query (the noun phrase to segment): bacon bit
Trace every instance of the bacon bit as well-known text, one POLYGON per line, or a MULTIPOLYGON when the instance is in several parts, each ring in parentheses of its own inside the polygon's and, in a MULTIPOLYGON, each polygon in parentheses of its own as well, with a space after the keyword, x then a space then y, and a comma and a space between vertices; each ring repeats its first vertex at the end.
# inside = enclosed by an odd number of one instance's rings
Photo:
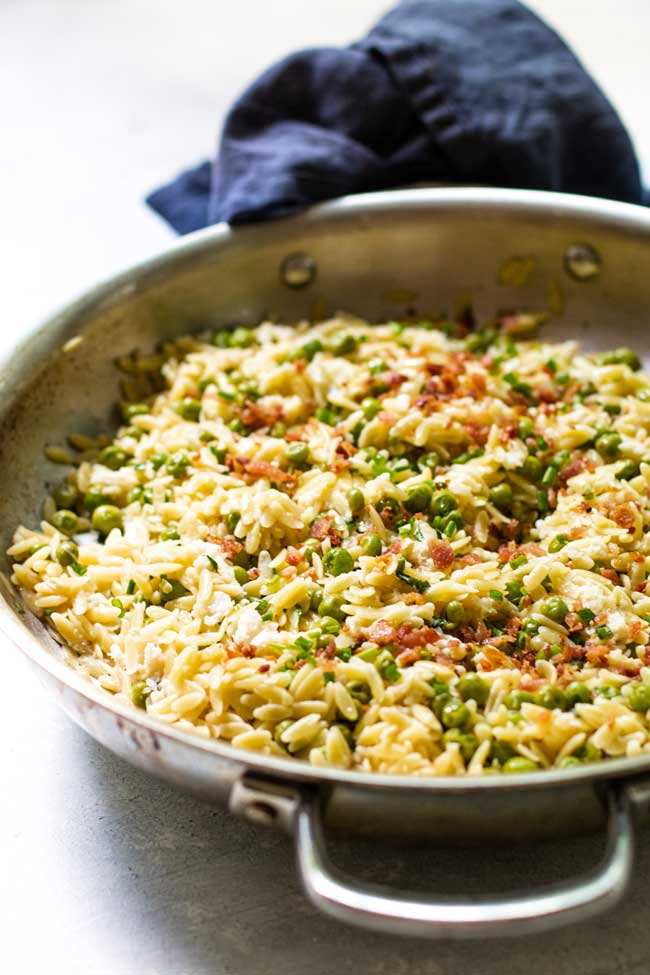
POLYGON ((471 439, 479 445, 483 447, 489 437, 490 426, 474 422, 469 422, 464 424, 464 428, 471 439))
POLYGON ((586 457, 582 456, 573 461, 559 473, 558 479, 562 484, 566 484, 568 480, 586 469, 593 469, 594 466, 586 457))
POLYGON ((403 597, 403 601, 408 605, 419 605, 424 604, 425 600, 423 595, 417 592, 407 592, 403 597))
POLYGON ((570 612, 566 617, 565 624, 569 632, 578 632, 583 630, 584 626, 583 622, 577 613, 570 612))
MULTIPOLYGON (((318 661, 320 664, 321 658, 326 661, 331 661, 335 656, 337 648, 335 641, 331 640, 326 647, 320 650, 317 655, 318 661)), ((334 669, 334 666, 326 666, 322 669, 330 671, 334 669)))
POLYGON ((481 557, 474 553, 469 553, 461 557, 460 562, 461 566, 467 566, 480 563, 482 561, 481 557))
POLYGON ((385 621, 380 620, 373 624, 369 631, 369 638, 381 646, 395 642, 397 633, 395 629, 385 621))
POLYGON ((244 545, 232 536, 227 536, 227 537, 218 541, 225 553, 229 557, 235 555, 242 551, 244 547, 244 545))
POLYGON ((253 567, 248 570, 249 580, 253 580, 259 578, 260 574, 258 567, 253 567))
POLYGON ((264 478, 277 483, 284 483, 291 487, 295 482, 295 477, 277 466, 266 461, 250 459, 245 457, 239 456, 227 455, 225 459, 227 465, 232 472, 246 475, 255 478, 264 478))
POLYGON ((600 575, 617 586, 621 586, 621 580, 619 575, 614 569, 608 568, 600 568, 600 575))
POLYGON ((377 377, 379 381, 393 388, 400 386, 408 377, 397 372, 388 371, 381 374, 377 377))
POLYGON ((483 661, 482 662, 482 669, 489 671, 501 668, 505 668, 512 669, 515 665, 509 656, 496 648, 488 644, 482 648, 483 661))
POLYGON ((256 648, 250 644, 242 643, 228 650, 229 657, 240 656, 248 658, 252 658, 256 656, 256 648))
POLYGON ((597 644, 585 648, 585 655, 588 662, 600 666, 604 664, 610 652, 611 648, 603 644, 597 644))
POLYGON ((241 420, 245 425, 254 429, 258 429, 271 426, 284 418, 284 411, 281 404, 275 403, 265 407, 261 406, 257 403, 247 399, 241 411, 241 420))
POLYGON ((485 643, 491 642, 491 634, 483 620, 479 620, 475 632, 476 639, 478 642, 485 643))
POLYGON ((324 517, 315 520, 310 531, 310 536, 322 540, 328 537, 332 546, 340 546, 342 539, 340 534, 333 525, 330 518, 324 517))
POLYGON ((219 540, 217 536, 213 534, 209 533, 204 537, 206 541, 215 544, 213 543, 218 543, 219 540))
POLYGON ((396 659, 399 665, 403 667, 414 663, 420 659, 420 649, 415 649, 413 650, 407 650, 399 654, 396 659))
POLYGON ((270 669, 270 664, 268 663, 262 663, 258 669, 259 674, 260 673, 265 673, 269 671, 270 669))
POLYGON ((286 555, 287 563, 292 566, 297 566, 302 560, 303 556, 298 550, 289 545, 286 551, 286 555))
POLYGON ((522 675, 520 682, 520 687, 525 690, 530 691, 535 691, 544 684, 543 679, 537 678, 528 673, 522 675))
POLYGON ((199 452, 195 452, 190 455, 190 460, 194 463, 198 463, 200 460, 201 456, 199 452))
POLYGON ((390 545, 386 547, 384 555, 389 554, 397 554, 401 551, 402 547, 402 543, 401 539, 395 539, 390 545))
POLYGON ((435 568, 441 571, 448 569, 453 564, 454 558, 454 552, 452 547, 449 542, 445 541, 431 540, 429 543, 429 553, 435 568))
POLYGON ((304 426, 296 430, 288 431, 285 435, 285 440, 293 442, 305 441, 307 438, 307 432, 304 426))
POLYGON ((635 524, 635 517, 630 504, 619 504, 614 506, 609 515, 615 523, 629 531, 632 530, 635 524))
POLYGON ((438 642, 441 638, 441 634, 435 629, 431 627, 427 627, 413 628, 406 624, 402 624, 398 629, 396 635, 396 641, 399 647, 410 649, 427 646, 438 642))

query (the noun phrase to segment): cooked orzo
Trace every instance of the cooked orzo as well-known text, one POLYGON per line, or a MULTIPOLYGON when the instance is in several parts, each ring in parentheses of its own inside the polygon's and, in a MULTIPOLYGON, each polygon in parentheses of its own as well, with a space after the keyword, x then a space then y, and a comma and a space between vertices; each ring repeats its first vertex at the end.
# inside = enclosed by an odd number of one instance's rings
MULTIPOLYGON (((134 354, 121 362, 124 424, 114 440, 71 436, 76 464, 46 500, 40 529, 18 528, 11 549, 15 581, 32 611, 46 618, 76 666, 101 687, 169 725, 244 748, 342 768, 423 776, 528 771, 650 753, 650 544, 650 381, 629 349, 588 357, 572 342, 518 341, 535 317, 509 313, 479 331, 459 322, 388 323, 377 327, 344 314, 317 326, 272 324, 180 340, 151 358, 134 354)), ((65 462, 73 457, 66 448, 49 447, 49 458, 65 462)))

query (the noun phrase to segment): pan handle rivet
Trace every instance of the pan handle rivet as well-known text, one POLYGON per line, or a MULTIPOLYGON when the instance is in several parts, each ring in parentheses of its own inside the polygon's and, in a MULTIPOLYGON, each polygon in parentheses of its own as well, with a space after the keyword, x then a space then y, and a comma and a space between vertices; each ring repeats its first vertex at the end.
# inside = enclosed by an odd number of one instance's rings
POLYGON ((280 277, 282 282, 287 286, 294 289, 300 289, 305 287, 312 283, 316 276, 317 270, 317 265, 313 258, 308 254, 304 252, 295 252, 287 256, 282 263, 280 267, 280 277))
POLYGON ((275 822, 277 818, 277 811, 273 805, 263 801, 257 800, 248 803, 245 808, 245 816, 251 822, 261 824, 271 824, 275 822))
POLYGON ((602 269, 602 263, 600 255, 590 244, 576 243, 568 247, 564 254, 564 267, 567 274, 578 281, 585 281, 592 280, 600 274, 602 269))

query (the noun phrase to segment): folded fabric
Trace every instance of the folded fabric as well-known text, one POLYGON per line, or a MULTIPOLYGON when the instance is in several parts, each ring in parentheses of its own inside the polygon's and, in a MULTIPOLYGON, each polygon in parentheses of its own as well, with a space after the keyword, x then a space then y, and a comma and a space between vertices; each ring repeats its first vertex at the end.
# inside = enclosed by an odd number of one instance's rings
POLYGON ((313 49, 292 54, 262 74, 238 99, 226 118, 216 159, 188 171, 150 195, 147 202, 181 234, 221 221, 240 223, 284 215, 315 202, 340 195, 427 182, 468 183, 562 191, 642 203, 639 168, 629 135, 608 100, 560 37, 517 0, 405 0, 381 19, 363 40, 344 49, 313 49))

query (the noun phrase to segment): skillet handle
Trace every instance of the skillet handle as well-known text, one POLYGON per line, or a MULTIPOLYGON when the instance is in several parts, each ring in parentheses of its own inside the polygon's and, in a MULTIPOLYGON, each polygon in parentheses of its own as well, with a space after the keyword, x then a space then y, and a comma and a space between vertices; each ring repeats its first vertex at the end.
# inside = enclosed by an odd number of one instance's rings
POLYGON ((435 938, 462 939, 538 932, 584 919, 612 906, 620 900, 628 885, 633 859, 633 826, 630 800, 625 788, 614 786, 609 788, 604 800, 607 812, 607 847, 603 860, 592 871, 577 879, 543 887, 539 891, 467 900, 457 898, 429 899, 409 896, 386 887, 362 886, 340 872, 329 861, 325 847, 319 799, 306 797, 297 804, 294 822, 296 851, 298 867, 305 890, 312 903, 325 913, 339 920, 386 933, 435 938))

